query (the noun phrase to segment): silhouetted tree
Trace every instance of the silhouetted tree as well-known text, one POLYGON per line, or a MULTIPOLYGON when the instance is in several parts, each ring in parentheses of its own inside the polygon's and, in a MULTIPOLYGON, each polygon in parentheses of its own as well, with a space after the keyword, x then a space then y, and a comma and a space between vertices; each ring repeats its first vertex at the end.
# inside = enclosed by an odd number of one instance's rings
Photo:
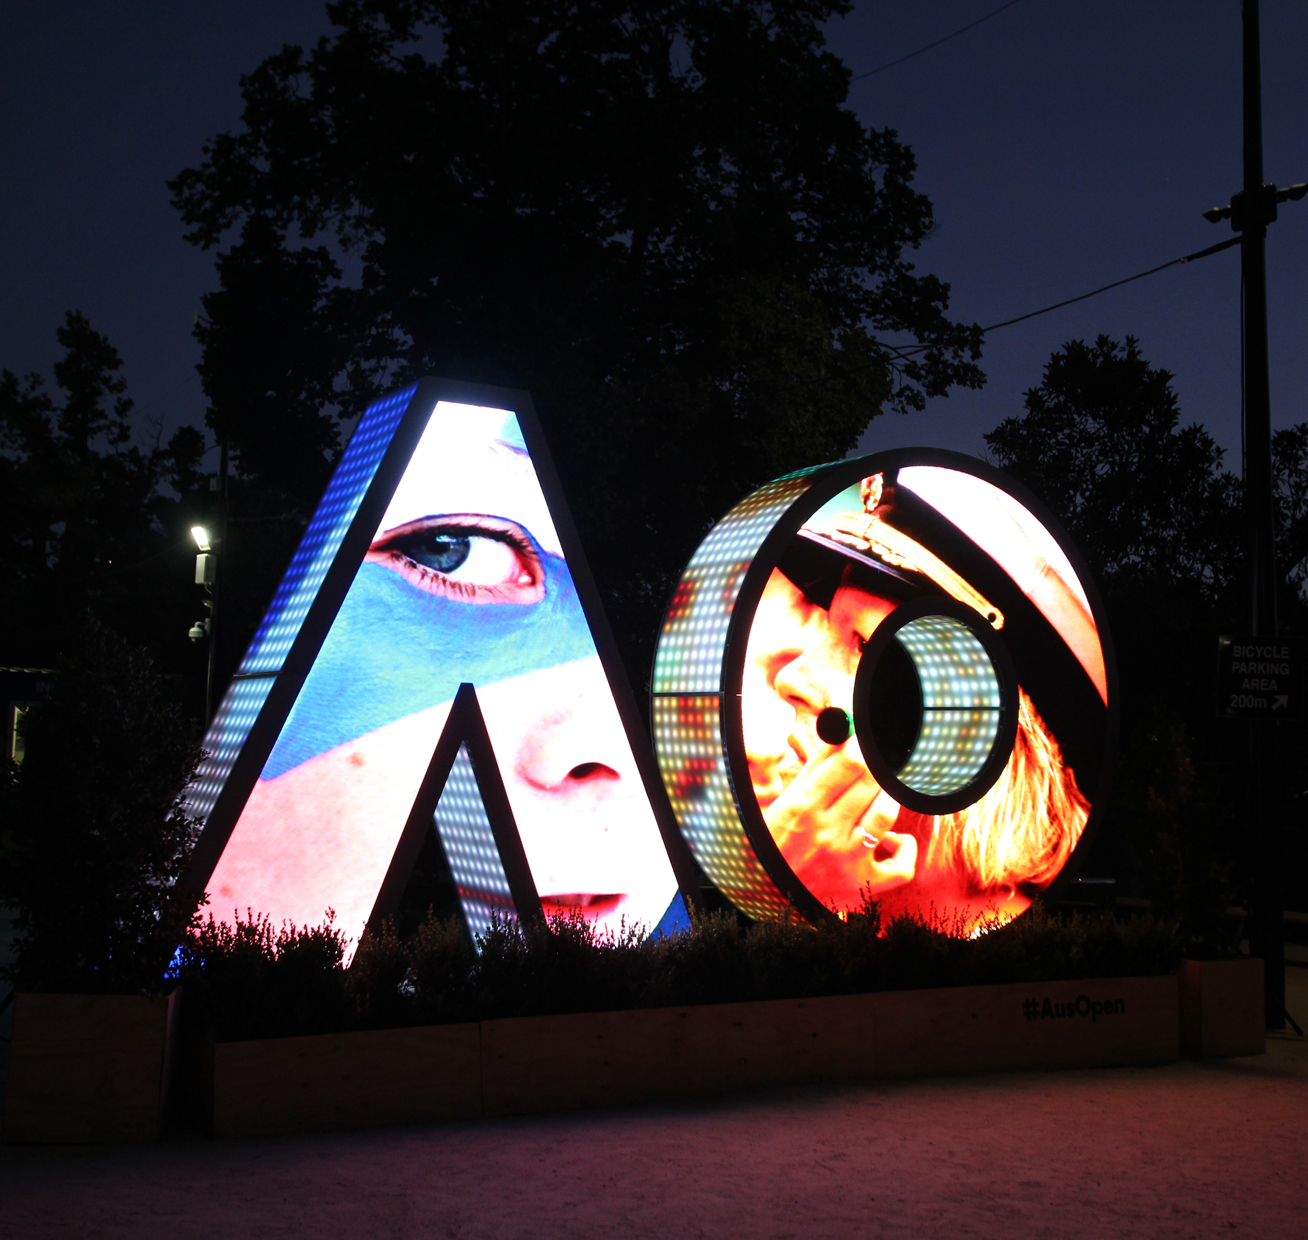
MULTIPOLYGON (((1039 495, 1065 523, 1100 582, 1120 668, 1122 726, 1104 864, 1133 869, 1135 881, 1181 917, 1195 939, 1212 939, 1233 883, 1243 878, 1243 851, 1232 846, 1243 830, 1241 784, 1244 774, 1243 731, 1216 716, 1215 656, 1217 635, 1242 631, 1247 587, 1242 485, 1223 465, 1223 451, 1199 424, 1182 425, 1171 373, 1150 365, 1132 337, 1120 343, 1101 335, 1093 345, 1073 340, 1051 356, 1040 385, 1026 393, 1024 416, 1007 419, 985 437, 994 460, 1039 495), (1114 841, 1124 846, 1125 855, 1109 856, 1114 841)), ((1308 526, 1308 423, 1276 434, 1274 448, 1280 523, 1283 619, 1290 631, 1302 631, 1308 526)), ((1303 749, 1298 731, 1285 734, 1289 755, 1303 749)))
POLYGON ((536 397, 592 562, 636 667, 642 671, 671 582, 708 524, 759 480, 845 453, 882 408, 914 409, 957 384, 980 386, 979 333, 947 319, 948 286, 905 259, 932 228, 930 202, 912 189, 913 155, 891 130, 866 130, 845 105, 850 71, 823 47, 823 22, 851 7, 840 0, 675 0, 643 5, 592 0, 346 0, 327 7, 338 31, 310 51, 288 46, 244 79, 244 128, 213 139, 202 162, 170 183, 193 242, 208 247, 229 243, 200 330, 211 423, 231 440, 243 476, 295 489, 308 510, 336 433, 327 405, 347 419, 380 390, 422 372, 529 388, 536 397), (878 335, 930 346, 908 358, 878 335))
POLYGON ((71 622, 87 607, 113 627, 171 651, 172 668, 183 658, 188 621, 183 619, 194 607, 183 514, 201 504, 206 482, 201 472, 204 439, 194 427, 182 427, 166 445, 147 449, 134 443, 121 356, 79 311, 71 311, 55 335, 63 353, 53 368, 57 400, 37 374, 0 373, 0 657, 11 663, 47 665, 63 647, 71 622))
POLYGON ((171 892, 190 854, 199 825, 182 808, 181 797, 201 754, 170 686, 147 655, 86 614, 73 631, 47 699, 29 709, 23 722, 27 751, 20 767, 7 766, 0 781, 0 902, 15 910, 16 960, 5 972, 19 989, 158 993, 191 911, 170 905, 171 892))
POLYGON ((1182 425, 1171 372, 1150 366, 1131 337, 1122 344, 1101 335, 1093 346, 1074 340, 1049 358, 1041 385, 1025 393, 1026 415, 1006 420, 984 437, 997 463, 1036 491, 1063 519, 1104 586, 1111 590, 1145 582, 1187 586, 1214 596, 1229 585, 1239 555, 1238 482, 1222 468, 1223 451, 1200 424, 1182 425))

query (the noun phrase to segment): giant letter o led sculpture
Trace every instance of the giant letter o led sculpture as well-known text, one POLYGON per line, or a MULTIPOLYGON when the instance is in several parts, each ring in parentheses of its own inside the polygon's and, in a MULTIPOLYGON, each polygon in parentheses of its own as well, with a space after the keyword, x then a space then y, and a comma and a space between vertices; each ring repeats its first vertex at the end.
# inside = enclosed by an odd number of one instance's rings
POLYGON ((874 896, 884 913, 919 912, 965 928, 1010 919, 1055 879, 1085 837, 1105 779, 1114 698, 1100 612, 1089 583, 1049 516, 999 472, 952 452, 898 451, 806 470, 774 481, 747 497, 712 529, 690 561, 668 610, 655 658, 652 709, 658 763, 681 830, 704 871, 739 909, 757 918, 839 916, 874 896))

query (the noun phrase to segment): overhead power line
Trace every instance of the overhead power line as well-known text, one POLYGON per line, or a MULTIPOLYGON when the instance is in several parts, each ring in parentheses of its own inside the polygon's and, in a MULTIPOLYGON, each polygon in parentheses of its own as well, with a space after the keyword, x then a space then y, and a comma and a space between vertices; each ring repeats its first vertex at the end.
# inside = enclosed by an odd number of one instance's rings
POLYGON ((1201 250, 1106 285, 1086 293, 993 325, 983 329, 985 334, 1093 297, 1117 287, 1152 275, 1172 267, 1206 257, 1240 244, 1243 237, 1236 236, 1201 250))
MULTIPOLYGON (((1110 290, 1171 268, 1207 257, 1240 244, 1243 236, 1235 236, 1216 244, 1105 285, 1088 292, 986 327, 982 329, 983 335, 1094 297, 1110 290)), ((877 341, 902 356, 914 354, 939 346, 931 344, 922 344, 902 348, 877 341)))
POLYGON ((978 26, 1015 5, 1019 0, 1007 0, 1007 2, 970 23, 935 41, 903 56, 872 69, 853 76, 851 82, 860 80, 882 72, 914 58, 941 45, 978 26))

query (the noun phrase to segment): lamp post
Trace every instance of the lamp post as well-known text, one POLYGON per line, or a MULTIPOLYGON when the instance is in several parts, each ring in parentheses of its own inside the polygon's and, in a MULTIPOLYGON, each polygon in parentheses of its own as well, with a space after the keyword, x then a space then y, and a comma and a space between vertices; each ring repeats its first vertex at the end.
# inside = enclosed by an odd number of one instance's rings
POLYGON ((205 712, 205 722, 206 728, 212 717, 212 702, 216 643, 214 639, 214 627, 216 616, 218 556, 216 550, 216 542, 206 527, 197 525, 191 528, 191 533, 198 549, 195 571, 195 583, 205 589, 208 595, 204 602, 210 614, 192 626, 189 635, 193 641, 198 642, 207 638, 209 643, 207 666, 205 712))
POLYGON ((211 535, 207 527, 197 525, 190 528, 199 553, 196 559, 195 583, 205 589, 208 596, 204 601, 209 614, 191 627, 189 635, 193 641, 198 642, 207 638, 209 642, 206 679, 205 728, 212 720, 217 651, 216 626, 218 607, 219 561, 217 549, 221 544, 226 531, 227 517, 226 491, 228 456, 227 445, 223 443, 220 450, 220 463, 218 475, 211 483, 218 495, 219 534, 211 535))

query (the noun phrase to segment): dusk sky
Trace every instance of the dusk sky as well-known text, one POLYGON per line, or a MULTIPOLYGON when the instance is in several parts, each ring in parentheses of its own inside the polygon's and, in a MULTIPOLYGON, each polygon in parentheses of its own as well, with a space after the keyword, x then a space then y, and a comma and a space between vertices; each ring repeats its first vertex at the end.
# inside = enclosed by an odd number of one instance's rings
MULTIPOLYGON (((895 128, 917 153, 919 187, 934 201, 937 226, 915 260, 953 285, 953 316, 988 325, 1067 298, 1229 237, 1228 224, 1208 225, 1199 212, 1228 200, 1241 178, 1239 0, 1104 0, 1082 3, 1020 1, 935 49, 853 83, 850 102, 867 124, 895 128)), ((191 328, 202 294, 214 286, 213 257, 186 244, 163 181, 199 159, 204 140, 239 123, 239 77, 284 43, 309 43, 330 29, 321 0, 141 0, 114 5, 47 0, 6 6, 0 55, 0 174, 6 189, 0 204, 0 366, 47 372, 55 354, 54 331, 66 308, 81 308, 122 352, 143 433, 151 420, 203 423, 191 328)), ((1135 334, 1149 360, 1174 372, 1185 419, 1206 423, 1239 466, 1238 252, 1233 250, 993 334, 985 349, 986 388, 933 402, 923 415, 876 419, 863 441, 867 448, 927 443, 980 453, 982 433, 1015 412, 1052 351, 1071 338, 1135 334)), ((1308 180, 1308 5, 1298 0, 1263 0, 1265 175, 1281 185, 1308 180)), ((1273 420, 1277 427, 1308 419, 1305 292, 1308 288, 1308 205, 1286 204, 1268 242, 1273 420)), ((857 75, 904 56, 999 8, 998 0, 866 0, 830 28, 831 45, 857 75)))

